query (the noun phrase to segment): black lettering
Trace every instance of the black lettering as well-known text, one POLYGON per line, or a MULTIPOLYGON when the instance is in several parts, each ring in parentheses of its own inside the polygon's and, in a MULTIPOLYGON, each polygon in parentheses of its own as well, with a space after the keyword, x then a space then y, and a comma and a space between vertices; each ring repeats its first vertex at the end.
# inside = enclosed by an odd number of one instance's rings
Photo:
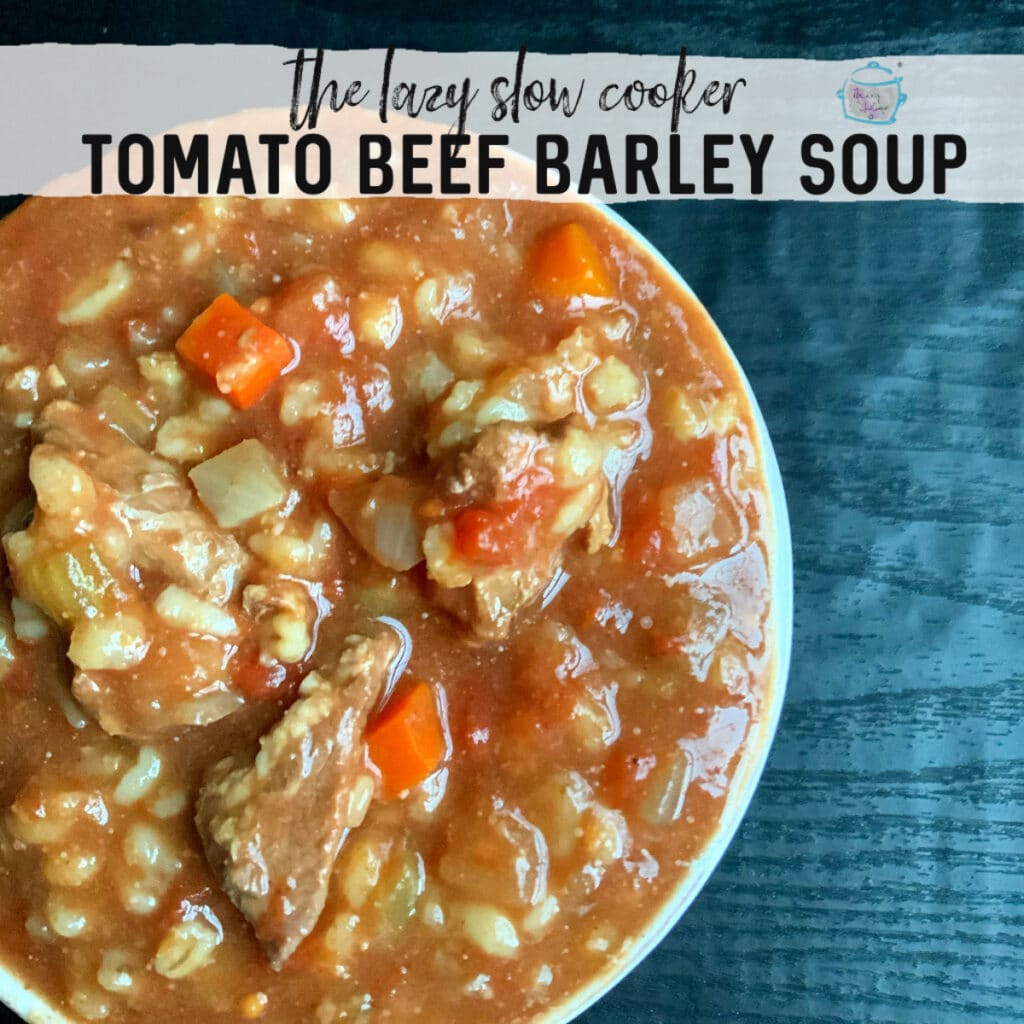
POLYGON ((512 119, 515 124, 519 124, 519 109, 522 90, 522 84, 527 48, 526 46, 522 46, 518 53, 516 65, 512 103, 512 119))
POLYGON ((82 143, 90 147, 90 190, 92 195, 98 195, 102 193, 103 180, 102 173, 102 146, 112 143, 112 136, 101 134, 88 134, 81 137, 82 143))
POLYGON ((612 159, 606 135, 592 135, 588 138, 579 180, 579 192, 586 194, 592 193, 594 179, 600 179, 605 195, 615 195, 617 191, 612 159))
POLYGON ((267 163, 267 183, 268 191, 272 196, 280 193, 280 149, 289 142, 289 136, 282 134, 261 134, 258 138, 259 143, 267 148, 268 152, 267 163))
POLYGON ((360 194, 367 195, 387 194, 393 186, 394 174, 389 162, 392 154, 392 143, 387 135, 359 135, 359 182, 360 194), (374 169, 380 173, 380 181, 375 185, 371 180, 371 173, 374 169), (377 155, 371 154, 371 146, 377 146, 377 155))
POLYGON ((878 179, 878 153, 875 139, 863 133, 858 133, 847 138, 843 144, 842 161, 842 182, 847 191, 855 195, 864 195, 869 193, 876 187, 878 179), (863 180, 858 180, 855 175, 854 163, 858 146, 864 150, 865 171, 863 180))
POLYGON ((320 89, 320 84, 324 55, 323 49, 318 49, 314 58, 307 58, 304 48, 299 50, 295 59, 283 62, 285 66, 294 65, 292 91, 289 120, 291 128, 297 131, 308 125, 311 130, 316 127, 319 114, 319 108, 323 98, 320 89), (306 63, 313 63, 312 80, 304 114, 299 118, 299 108, 304 70, 306 63))
POLYGON ((654 109, 659 109, 668 102, 669 96, 667 87, 662 83, 657 83, 649 90, 648 97, 648 102, 654 109))
POLYGON ((823 152, 832 153, 834 148, 832 141, 825 135, 817 133, 806 136, 803 140, 801 146, 801 157, 804 164, 808 168, 821 171, 822 176, 820 182, 810 175, 802 175, 800 179, 801 185, 808 194, 818 196, 823 195, 830 191, 835 181, 835 174, 834 169, 829 161, 814 154, 814 148, 820 148, 823 152))
POLYGON ((669 194, 674 195, 693 195, 696 190, 695 184, 691 182, 682 180, 682 140, 680 134, 676 133, 670 136, 670 165, 669 194))
POLYGON ((457 133, 464 135, 468 118, 469 108, 478 95, 479 90, 471 90, 471 79, 465 78, 456 99, 453 95, 453 89, 449 89, 449 98, 455 100, 458 110, 457 133))
POLYGON ((569 147, 567 139, 563 135, 539 134, 537 138, 536 187, 538 194, 564 194, 569 188, 571 179, 567 161, 569 147), (557 181, 553 186, 550 182, 550 173, 553 169, 557 175, 557 181), (553 146, 554 152, 550 151, 553 146))
POLYGON ((631 111, 635 112, 642 108, 646 95, 646 87, 642 81, 636 80, 630 85, 626 87, 624 98, 625 106, 631 111))
POLYGON ((752 137, 746 134, 740 134, 740 140, 750 166, 750 190, 752 195, 762 195, 764 190, 764 167, 770 149, 774 139, 774 135, 770 134, 763 135, 759 145, 755 146, 752 137))
POLYGON ((432 185, 428 182, 415 180, 414 171, 418 169, 423 169, 429 167, 429 157, 419 156, 415 153, 418 147, 431 145, 432 137, 428 134, 409 134, 402 137, 402 193, 408 195, 426 195, 432 193, 432 185))
POLYGON ((339 101, 339 87, 336 81, 330 80, 324 88, 320 87, 324 56, 324 49, 318 49, 314 58, 307 57, 304 49, 300 49, 294 59, 282 62, 285 66, 294 65, 289 121, 291 128, 296 131, 306 127, 312 130, 316 128, 322 104, 327 101, 331 110, 336 112, 347 106, 358 106, 366 100, 369 94, 360 80, 351 81, 339 101), (312 64, 312 77, 304 112, 300 115, 300 106, 303 96, 303 77, 306 64, 312 64))
POLYGON ((658 195, 660 191, 654 169, 658 156, 658 146, 656 138, 646 135, 627 135, 625 139, 626 153, 626 179, 625 192, 629 195, 636 195, 639 191, 638 178, 643 178, 647 195, 658 195), (642 147, 644 154, 639 153, 642 147))
POLYGON ((692 87, 697 74, 691 70, 687 70, 686 65, 687 52, 686 47, 682 47, 680 51, 673 93, 671 124, 671 132, 678 132, 680 116, 684 109, 686 97, 692 87))
POLYGON ((126 135, 120 142, 118 148, 118 178, 120 188, 126 193, 132 195, 144 194, 152 188, 154 181, 154 149, 152 141, 148 136, 138 133, 126 135), (140 157, 140 177, 134 181, 131 174, 132 149, 138 150, 140 157))
MULTIPOLYGON (((312 58, 306 56, 306 51, 302 48, 295 56, 295 60, 285 60, 285 66, 295 65, 295 73, 292 77, 292 107, 287 120, 295 132, 307 125, 315 129, 324 95, 319 86, 319 80, 324 69, 324 51, 320 48, 312 58), (307 100, 305 113, 299 118, 299 98, 302 94, 302 75, 307 62, 313 65, 312 81, 309 85, 309 96, 307 100)), ((335 88, 334 82, 330 82, 330 88, 335 88)))
POLYGON ((945 194, 946 189, 947 171, 963 166, 966 161, 967 155, 967 146, 963 136, 951 134, 937 134, 934 139, 934 190, 937 195, 945 194), (947 156, 947 147, 950 143, 953 148, 952 153, 947 156))
POLYGON ((703 190, 705 195, 722 194, 730 194, 735 190, 730 182, 720 182, 716 180, 715 170, 729 168, 730 161, 728 157, 718 156, 716 151, 719 146, 732 145, 735 138, 730 134, 712 134, 704 136, 703 186, 703 190))
POLYGON ((622 87, 615 83, 612 83, 605 87, 599 95, 598 102, 599 109, 603 111, 609 111, 615 109, 623 100, 623 96, 621 92, 617 99, 612 100, 610 97, 613 91, 620 91, 622 87))
POLYGON ((441 148, 441 172, 440 191, 442 195, 467 194, 472 190, 469 182, 457 182, 453 180, 452 173, 454 169, 464 169, 467 165, 466 158, 458 155, 458 150, 461 146, 470 144, 469 136, 460 134, 451 135, 447 134, 440 138, 441 148))
POLYGON ((246 138, 244 134, 229 134, 227 138, 220 173, 217 184, 217 195, 228 195, 233 180, 241 181, 243 193, 247 195, 255 195, 256 187, 252 166, 247 147, 246 138))
POLYGON ((205 195, 209 193, 209 135, 202 134, 193 136, 186 151, 180 138, 177 134, 169 134, 163 138, 163 191, 166 196, 175 194, 175 180, 185 180, 196 177, 195 189, 198 194, 205 195))
POLYGON ((568 87, 556 87, 556 81, 552 78, 548 98, 552 111, 559 111, 567 118, 574 116, 579 107, 586 83, 586 79, 582 79, 573 99, 568 87))
POLYGON ((491 95, 495 102, 492 108, 492 119, 496 122, 504 119, 508 112, 509 98, 502 94, 502 89, 508 86, 509 82, 506 77, 500 76, 493 79, 491 85, 491 95))
POLYGON ((900 153, 899 137, 891 133, 887 138, 886 172, 888 184, 893 191, 902 195, 913 194, 921 188, 924 178, 924 135, 914 134, 911 139, 911 171, 909 180, 903 181, 899 176, 900 153))
POLYGON ((507 135, 480 135, 478 139, 479 154, 478 159, 478 190, 480 194, 487 195, 490 191, 490 177, 491 171, 505 166, 505 157, 492 155, 491 147, 507 146, 509 139, 507 135))
POLYGON ((722 101, 722 113, 727 115, 730 111, 735 92, 741 85, 744 86, 748 85, 746 78, 740 77, 731 83, 725 83, 722 101))
POLYGON ((379 118, 382 123, 387 123, 387 108, 392 65, 395 52, 395 47, 389 47, 386 52, 383 70, 382 83, 379 105, 379 118))
POLYGON ((306 134, 295 145, 295 173, 296 183, 301 192, 308 195, 320 195, 330 186, 332 165, 330 144, 326 138, 319 134, 306 134), (317 164, 319 175, 314 181, 309 177, 309 149, 317 149, 317 164))
POLYGON ((567 119, 575 114, 581 100, 585 84, 584 79, 578 88, 574 99, 566 86, 559 87, 555 79, 551 77, 546 84, 540 80, 534 80, 528 83, 523 92, 523 103, 529 111, 536 111, 546 104, 553 112, 561 112, 567 119))
MULTIPOLYGON (((299 113, 300 99, 302 92, 302 83, 304 67, 307 60, 304 47, 298 51, 294 59, 283 62, 283 66, 294 65, 295 69, 293 73, 289 120, 290 125, 293 130, 299 130, 303 125, 310 112, 308 103, 305 114, 300 120, 299 113)), ((314 81, 319 75, 319 66, 314 69, 314 81)), ((322 51, 318 51, 319 58, 322 51)))

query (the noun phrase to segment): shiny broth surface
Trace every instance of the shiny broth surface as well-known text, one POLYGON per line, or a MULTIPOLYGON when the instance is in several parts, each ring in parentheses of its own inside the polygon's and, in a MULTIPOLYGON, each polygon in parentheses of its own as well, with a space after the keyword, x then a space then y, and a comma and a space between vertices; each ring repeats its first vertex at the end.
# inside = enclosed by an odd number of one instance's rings
POLYGON ((0 462, 6 586, 0 612, 0 946, 9 967, 75 1019, 116 1021, 525 1022, 585 984, 634 941, 713 834, 737 763, 770 687, 768 500, 750 407, 716 330, 702 307, 594 208, 498 201, 31 200, 0 224, 0 462))

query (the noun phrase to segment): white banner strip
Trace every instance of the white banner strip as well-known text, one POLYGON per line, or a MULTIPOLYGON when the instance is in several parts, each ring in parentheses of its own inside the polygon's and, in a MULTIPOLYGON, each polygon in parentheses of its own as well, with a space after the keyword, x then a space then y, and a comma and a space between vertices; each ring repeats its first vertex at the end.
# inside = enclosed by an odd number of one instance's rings
POLYGON ((564 199, 571 188, 610 201, 653 197, 847 201, 939 198, 975 202, 1024 202, 1024 110, 1019 102, 1024 56, 926 56, 871 55, 851 61, 755 60, 678 55, 475 53, 288 50, 276 47, 198 46, 147 47, 41 45, 0 48, 0 122, 5 158, 0 164, 0 193, 214 194, 355 196, 360 194, 477 195, 564 199), (502 154, 504 144, 526 160, 502 154))

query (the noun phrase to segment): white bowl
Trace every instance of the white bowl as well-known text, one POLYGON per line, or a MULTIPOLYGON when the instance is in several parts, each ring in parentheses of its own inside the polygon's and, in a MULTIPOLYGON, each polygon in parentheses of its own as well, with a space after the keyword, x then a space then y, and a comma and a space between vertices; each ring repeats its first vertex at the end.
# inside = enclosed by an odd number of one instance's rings
MULTIPOLYGON (((771 591, 771 605, 766 633, 771 652, 767 687, 759 720, 754 722, 726 797, 721 817, 709 843, 647 927, 620 957, 608 964, 596 977, 560 1004, 543 1009, 534 1017, 534 1024, 566 1024, 587 1009, 639 964, 678 922, 714 871, 746 812, 767 759, 783 703, 791 653, 793 613, 792 548, 787 508, 780 473, 765 423, 745 373, 716 327, 723 351, 733 363, 752 410, 769 498, 769 522, 765 538, 768 550, 771 591)), ((71 1024, 68 1018, 10 971, 0 966, 0 1000, 31 1024, 71 1024)), ((668 278, 700 304, 692 290, 674 267, 624 219, 604 204, 588 201, 660 265, 668 278)), ((581 197, 571 196, 566 200, 581 201, 581 197)))
POLYGON ((71 1020, 53 1006, 40 994, 34 991, 12 972, 0 966, 0 1001, 29 1024, 72 1024, 71 1020))

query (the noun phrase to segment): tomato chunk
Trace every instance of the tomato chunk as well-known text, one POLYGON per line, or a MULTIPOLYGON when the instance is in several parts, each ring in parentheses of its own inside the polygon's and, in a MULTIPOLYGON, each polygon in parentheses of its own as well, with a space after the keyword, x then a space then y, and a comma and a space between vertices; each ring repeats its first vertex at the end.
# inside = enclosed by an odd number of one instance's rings
POLYGON ((486 507, 478 506, 463 510, 455 518, 456 549, 466 559, 488 565, 502 565, 513 561, 523 541, 523 531, 512 508, 506 506, 486 507))
POLYGON ((234 687, 241 695, 250 700, 259 701, 275 700, 290 694, 295 687, 296 680, 290 678, 288 670, 281 664, 266 665, 260 660, 258 652, 254 649, 243 649, 232 660, 232 682, 234 687))
POLYGON ((554 509, 561 495, 561 491, 550 483, 551 478, 547 470, 527 469, 512 482, 511 490, 514 496, 511 500, 475 506, 462 510, 455 517, 456 549, 465 559, 487 565, 506 565, 514 562, 534 543, 537 525, 554 509))

